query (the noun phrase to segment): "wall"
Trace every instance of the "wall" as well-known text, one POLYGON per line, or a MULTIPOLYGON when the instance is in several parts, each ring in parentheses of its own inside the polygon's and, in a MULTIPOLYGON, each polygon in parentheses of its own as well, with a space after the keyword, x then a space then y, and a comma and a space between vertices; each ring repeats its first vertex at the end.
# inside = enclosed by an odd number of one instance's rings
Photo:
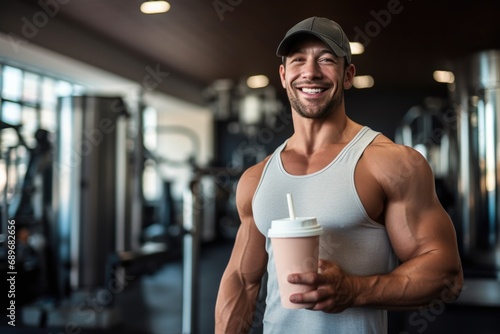
POLYGON ((161 177, 172 182, 175 197, 180 197, 184 188, 190 179, 194 166, 208 166, 213 157, 213 119, 212 114, 208 108, 197 106, 172 97, 168 97, 162 94, 150 92, 145 97, 145 102, 152 107, 158 112, 158 124, 159 128, 158 137, 158 148, 157 155, 163 162, 159 164, 159 172, 161 177), (190 165, 189 161, 192 156, 194 165, 190 165))

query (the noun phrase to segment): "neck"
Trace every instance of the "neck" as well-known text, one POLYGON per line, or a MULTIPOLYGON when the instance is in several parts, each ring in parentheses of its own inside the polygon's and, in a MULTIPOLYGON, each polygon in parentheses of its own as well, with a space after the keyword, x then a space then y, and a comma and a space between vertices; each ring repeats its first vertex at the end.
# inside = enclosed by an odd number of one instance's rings
POLYGON ((289 147, 308 155, 333 145, 341 144, 345 144, 351 140, 359 130, 362 127, 348 118, 344 112, 332 113, 329 118, 321 119, 309 119, 301 117, 294 111, 292 111, 293 122, 295 131, 289 141, 289 147))

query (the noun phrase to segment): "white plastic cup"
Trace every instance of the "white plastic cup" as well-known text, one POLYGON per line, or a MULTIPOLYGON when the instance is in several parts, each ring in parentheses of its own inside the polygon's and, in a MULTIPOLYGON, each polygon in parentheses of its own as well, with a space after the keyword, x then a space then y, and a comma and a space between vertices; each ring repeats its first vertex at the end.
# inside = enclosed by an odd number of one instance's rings
POLYGON ((317 272, 318 268, 319 244, 319 237, 322 233, 322 228, 314 217, 296 217, 295 219, 287 218, 272 221, 271 227, 268 231, 268 237, 271 238, 282 306, 285 308, 305 308, 312 307, 314 304, 290 303, 290 295, 297 293, 302 293, 310 291, 316 287, 310 285, 298 284, 293 284, 288 282, 287 278, 289 274, 296 273, 317 272))

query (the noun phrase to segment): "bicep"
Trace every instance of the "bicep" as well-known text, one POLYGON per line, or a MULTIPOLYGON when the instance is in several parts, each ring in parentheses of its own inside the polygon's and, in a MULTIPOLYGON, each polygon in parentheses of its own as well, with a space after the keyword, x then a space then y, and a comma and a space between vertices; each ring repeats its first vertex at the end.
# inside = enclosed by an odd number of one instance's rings
POLYGON ((237 207, 241 223, 236 236, 235 242, 228 267, 229 270, 240 275, 242 280, 248 283, 254 283, 259 282, 266 269, 267 261, 267 253, 265 249, 265 237, 257 228, 253 219, 252 206, 252 198, 259 179, 254 170, 250 170, 243 175, 238 185, 236 196, 237 207))
POLYGON ((456 248, 456 238, 454 228, 450 218, 438 200, 434 186, 434 178, 430 167, 423 157, 417 152, 410 150, 403 157, 396 172, 390 179, 391 183, 386 184, 387 202, 385 218, 385 222, 388 234, 397 256, 403 262, 415 257, 426 253, 437 252, 444 254, 453 252, 456 248))
POLYGON ((443 254, 452 251, 456 248, 456 238, 453 226, 449 217, 443 209, 437 203, 435 206, 419 210, 415 207, 413 208, 404 203, 394 204, 387 210, 386 221, 386 228, 394 250, 399 259, 404 262, 420 255, 433 252, 440 252, 443 254))

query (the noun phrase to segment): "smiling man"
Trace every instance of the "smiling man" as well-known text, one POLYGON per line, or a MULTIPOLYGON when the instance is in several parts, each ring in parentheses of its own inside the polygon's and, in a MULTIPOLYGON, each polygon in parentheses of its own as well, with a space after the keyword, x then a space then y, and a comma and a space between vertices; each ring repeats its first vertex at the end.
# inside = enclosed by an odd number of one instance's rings
POLYGON ((230 259, 221 281, 216 308, 216 333, 246 333, 250 328, 256 312, 258 295, 263 275, 268 273, 265 313, 254 319, 263 319, 264 333, 387 333, 387 309, 406 310, 425 306, 445 296, 448 302, 459 295, 462 284, 462 271, 453 224, 436 197, 432 172, 426 160, 415 150, 394 143, 383 135, 351 120, 346 114, 343 91, 351 87, 355 71, 347 38, 339 25, 329 19, 314 17, 300 22, 289 30, 278 48, 277 53, 283 60, 278 72, 291 104, 294 133, 271 155, 245 172, 239 181, 236 196, 241 223, 230 259), (290 296, 290 302, 315 304, 310 309, 286 309, 281 306, 273 253, 267 233, 272 220, 288 216, 287 202, 282 200, 287 192, 293 194, 296 210, 302 216, 316 216, 324 231, 320 239, 319 272, 292 273, 287 280, 295 284, 310 284, 313 291, 290 296))

